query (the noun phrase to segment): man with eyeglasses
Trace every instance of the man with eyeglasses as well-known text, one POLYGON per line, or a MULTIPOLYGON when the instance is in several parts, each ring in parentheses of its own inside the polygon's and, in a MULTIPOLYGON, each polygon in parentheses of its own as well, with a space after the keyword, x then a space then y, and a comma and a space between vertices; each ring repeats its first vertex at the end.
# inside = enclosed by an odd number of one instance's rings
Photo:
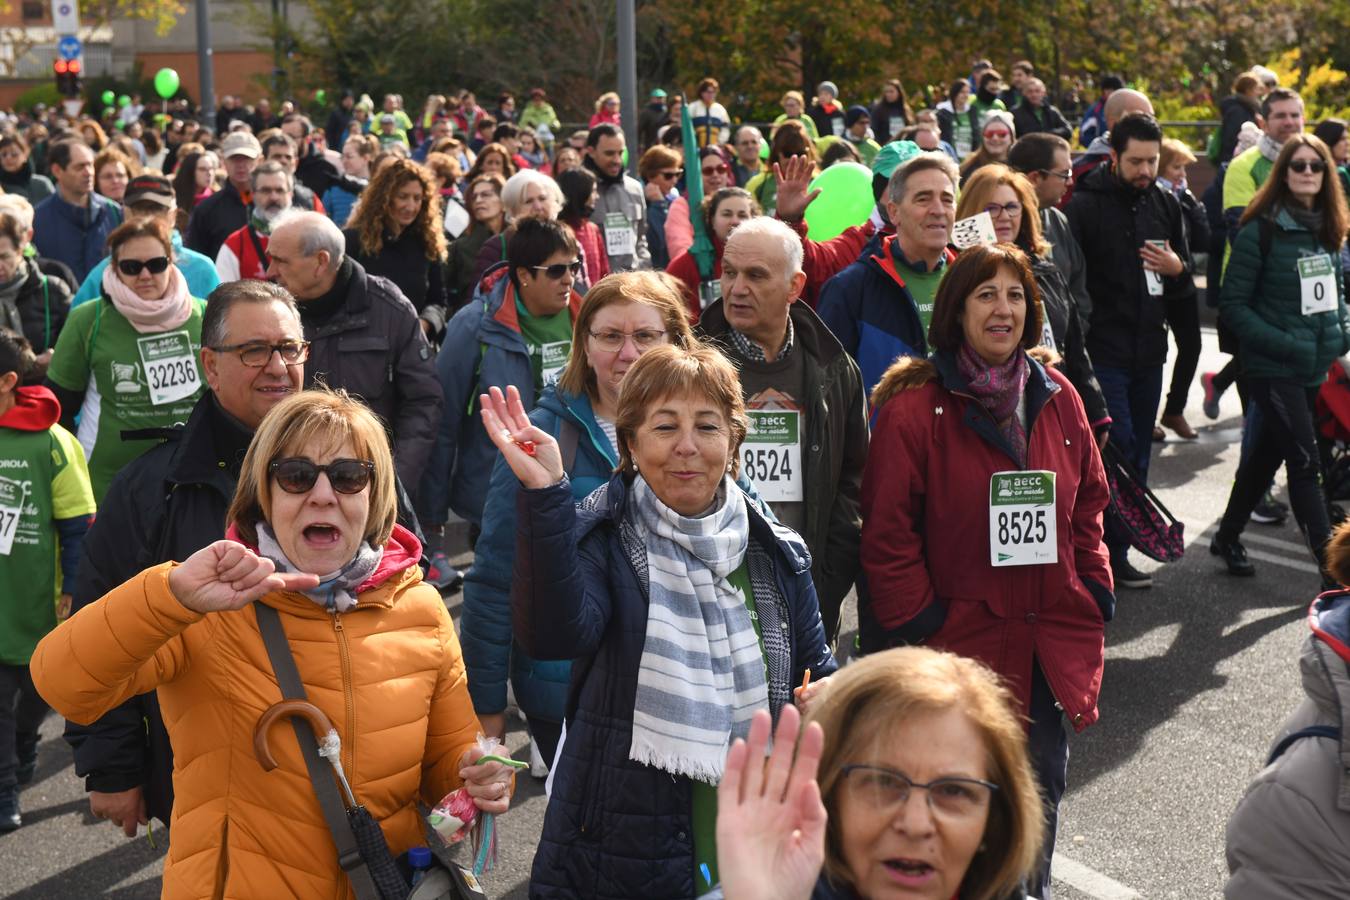
POLYGON ((697 331, 716 345, 738 368, 751 428, 741 449, 742 471, 781 521, 801 534, 811 552, 812 572, 828 642, 836 640, 842 604, 853 587, 860 564, 861 519, 859 501, 863 465, 867 457, 868 429, 862 379, 858 366, 808 304, 799 301, 807 282, 800 236, 787 224, 763 215, 742 223, 729 236, 722 260, 721 297, 701 315, 697 331))
POLYGON ((1043 237, 1051 246, 1051 258, 1063 275, 1084 322, 1089 322, 1092 308, 1086 285, 1086 264, 1082 251, 1073 235, 1067 218, 1057 205, 1073 181, 1071 147, 1067 139, 1051 133, 1037 132, 1020 137, 1010 149, 1007 162, 1011 168, 1023 174, 1033 185, 1040 209, 1043 237))
POLYGON ((442 412, 443 399, 434 369, 433 354, 411 303, 391 281, 367 273, 361 265, 345 254, 345 239, 340 229, 321 213, 291 210, 274 224, 267 249, 270 260, 265 276, 281 283, 297 300, 306 338, 313 343, 305 369, 306 387, 319 381, 359 397, 383 420, 391 438, 397 471, 405 484, 417 485, 426 463, 442 412))
MULTIPOLYGON (((79 574, 72 592, 74 611, 93 602, 141 570, 170 559, 181 560, 223 536, 226 517, 252 435, 270 409, 302 388, 308 349, 295 300, 280 286, 260 281, 238 281, 222 285, 210 294, 202 324, 201 367, 209 389, 196 404, 186 424, 162 431, 163 442, 126 466, 112 481, 96 519, 85 538, 79 574)), ((85 778, 93 817, 111 821, 131 837, 153 817, 168 824, 173 800, 171 783, 172 753, 153 691, 133 698, 87 726, 67 722, 66 739, 74 749, 76 774, 85 778)), ((416 532, 410 504, 400 488, 400 522, 416 532)))
POLYGON ((734 144, 736 156, 732 166, 736 186, 743 187, 755 176, 759 174, 764 165, 760 155, 763 137, 758 128, 750 125, 742 125, 735 132, 734 144))
MULTIPOLYGON (((1194 302, 1193 270, 1181 205, 1174 195, 1156 184, 1163 133, 1152 115, 1134 114, 1118 120, 1110 131, 1111 163, 1088 172, 1067 208, 1068 221, 1087 261, 1087 286, 1093 302, 1086 339, 1087 349, 1112 418, 1110 440, 1146 482, 1168 348, 1166 316, 1169 302, 1189 297, 1194 302)), ((1107 512, 1104 540, 1109 550, 1116 585, 1136 589, 1152 587, 1152 576, 1135 568, 1128 559, 1129 533, 1113 513, 1107 512)))
POLYGON ((268 161, 259 165, 252 173, 252 210, 249 222, 226 238, 216 258, 216 268, 221 282, 237 281, 241 278, 266 280, 269 261, 267 248, 272 228, 284 213, 292 207, 294 182, 292 174, 280 162, 268 161))

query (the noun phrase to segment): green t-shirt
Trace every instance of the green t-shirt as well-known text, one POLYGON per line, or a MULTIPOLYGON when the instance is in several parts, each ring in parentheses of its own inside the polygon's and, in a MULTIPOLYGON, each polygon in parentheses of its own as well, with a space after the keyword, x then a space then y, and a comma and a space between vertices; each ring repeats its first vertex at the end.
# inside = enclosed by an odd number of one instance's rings
MULTIPOLYGON (((694 843, 694 852, 696 896, 706 893, 719 882, 716 841, 717 788, 699 780, 691 780, 692 790, 691 818, 694 843), (702 870, 706 865, 708 872, 706 879, 702 870)), ((747 562, 743 561, 740 567, 729 575, 727 580, 742 593, 758 638, 762 657, 764 652, 761 630, 749 576, 747 562)))
POLYGON ((932 271, 918 271, 913 268, 896 245, 892 254, 898 271, 917 306, 925 337, 927 336, 931 323, 936 292, 946 269, 946 259, 942 258, 932 271))
POLYGON ((42 432, 0 428, 0 664, 28 665, 37 642, 56 626, 56 598, 61 592, 59 545, 53 520, 93 515, 95 505, 83 451, 73 435, 57 423, 42 432))
POLYGON ((140 334, 106 297, 72 309, 54 349, 48 375, 60 388, 84 393, 77 436, 88 460, 95 497, 100 503, 113 477, 127 464, 155 445, 153 441, 123 441, 121 431, 166 427, 186 422, 205 385, 199 362, 204 301, 194 298, 189 319, 177 328, 158 334, 140 334))
POLYGON ((567 363, 572 343, 572 324, 570 308, 566 308, 550 316, 537 317, 530 314, 518 297, 516 303, 521 332, 527 346, 536 390, 541 390, 546 383, 555 380, 567 363))

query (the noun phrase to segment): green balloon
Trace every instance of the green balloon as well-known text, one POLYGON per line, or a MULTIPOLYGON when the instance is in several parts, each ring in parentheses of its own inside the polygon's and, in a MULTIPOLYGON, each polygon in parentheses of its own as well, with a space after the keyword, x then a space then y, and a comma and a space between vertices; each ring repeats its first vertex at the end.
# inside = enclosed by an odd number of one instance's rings
POLYGON ((808 235, 812 240, 821 241, 836 237, 849 227, 859 225, 871 215, 875 204, 872 192, 872 173, 866 166, 851 162, 838 162, 827 169, 810 182, 809 191, 818 189, 822 192, 810 205, 806 212, 808 235))
POLYGON ((131 101, 130 97, 127 95, 120 95, 117 100, 119 108, 128 106, 131 101))
POLYGON ((761 160, 766 161, 769 159, 771 148, 769 143, 761 134, 760 141, 759 156, 761 160))
POLYGON ((326 102, 326 91, 323 89, 318 89, 315 94, 315 100, 320 105, 324 105, 326 102))
POLYGON ((157 93, 161 98, 167 100, 176 94, 180 85, 180 78, 175 69, 166 67, 159 70, 154 77, 154 86, 157 93))
POLYGON ((104 106, 111 107, 117 98, 113 90, 104 90, 101 95, 101 100, 104 106))
POLYGON ((622 158, 622 164, 625 169, 628 167, 629 161, 628 149, 625 147, 622 158))

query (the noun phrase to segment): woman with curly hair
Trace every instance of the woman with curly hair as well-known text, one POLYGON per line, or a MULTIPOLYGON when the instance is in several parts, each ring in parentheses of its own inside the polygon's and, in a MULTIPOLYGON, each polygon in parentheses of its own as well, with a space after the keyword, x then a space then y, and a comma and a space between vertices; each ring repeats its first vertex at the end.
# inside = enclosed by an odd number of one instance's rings
POLYGON ((372 177, 345 230, 346 253, 373 275, 383 276, 394 282, 417 309, 423 330, 432 341, 443 332, 446 319, 446 298, 442 272, 447 247, 442 225, 440 194, 433 179, 426 169, 408 160, 392 159, 372 177))
POLYGON ((177 203, 176 226, 180 232, 186 232, 188 219, 196 205, 216 191, 216 178, 220 170, 219 158, 213 151, 195 150, 179 156, 179 162, 172 180, 177 203))

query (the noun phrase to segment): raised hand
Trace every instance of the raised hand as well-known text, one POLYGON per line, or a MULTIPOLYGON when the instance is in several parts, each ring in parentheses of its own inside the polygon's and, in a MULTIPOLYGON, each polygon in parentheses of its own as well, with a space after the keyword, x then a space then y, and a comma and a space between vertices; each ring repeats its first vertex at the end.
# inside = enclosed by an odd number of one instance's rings
POLYGON ((800 715, 790 704, 782 709, 771 758, 763 761, 771 723, 768 711, 755 713, 747 742, 739 740, 730 749, 719 788, 716 831, 719 871, 725 900, 806 900, 811 896, 823 864, 827 817, 816 778, 823 746, 823 733, 818 723, 811 723, 805 730, 794 761, 793 755, 800 726, 800 715))
POLYGON ((318 576, 305 573, 278 573, 271 561, 257 555, 242 545, 232 541, 222 540, 208 545, 171 570, 168 581, 171 591, 184 607, 202 614, 239 609, 275 590, 301 590, 317 586, 318 576))
POLYGON ((491 387, 489 393, 480 395, 481 416, 488 433, 521 483, 527 488, 536 489, 555 484, 563 478, 565 473, 559 448, 553 437, 531 423, 525 411, 516 387, 508 386, 505 394, 497 387, 491 387))
POLYGON ((783 220, 793 222, 801 219, 810 203, 821 193, 819 189, 808 193, 808 189, 815 172, 814 163, 805 154, 772 164, 777 185, 776 216, 783 220))

